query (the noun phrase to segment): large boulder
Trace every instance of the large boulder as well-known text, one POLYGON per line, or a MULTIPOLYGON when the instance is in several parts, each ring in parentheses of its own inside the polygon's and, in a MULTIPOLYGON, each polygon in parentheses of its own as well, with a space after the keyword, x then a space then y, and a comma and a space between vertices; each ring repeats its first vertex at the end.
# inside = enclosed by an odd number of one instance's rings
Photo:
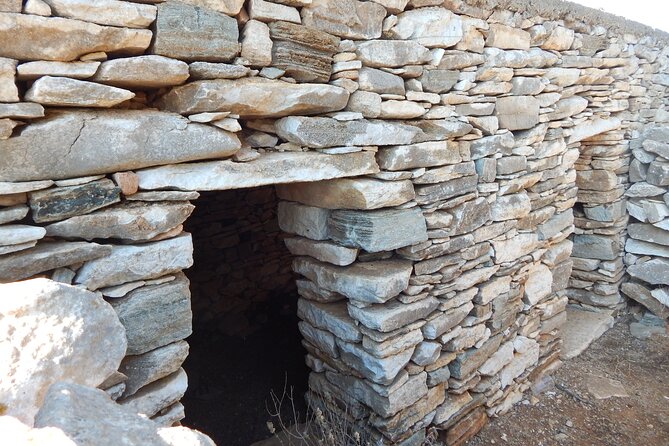
POLYGON ((35 427, 55 427, 66 434, 77 445, 115 446, 120 445, 169 446, 215 446, 214 442, 204 434, 182 427, 160 428, 158 424, 137 414, 132 408, 119 405, 112 401, 105 392, 68 382, 60 382, 53 385, 49 390, 44 404, 40 409, 35 422, 35 427))
POLYGON ((55 382, 63 380, 88 386, 97 386, 117 370, 126 352, 125 331, 112 307, 104 301, 100 295, 78 288, 44 279, 35 279, 0 286, 0 336, 3 340, 0 347, 0 409, 30 425, 42 402, 49 387, 55 382))

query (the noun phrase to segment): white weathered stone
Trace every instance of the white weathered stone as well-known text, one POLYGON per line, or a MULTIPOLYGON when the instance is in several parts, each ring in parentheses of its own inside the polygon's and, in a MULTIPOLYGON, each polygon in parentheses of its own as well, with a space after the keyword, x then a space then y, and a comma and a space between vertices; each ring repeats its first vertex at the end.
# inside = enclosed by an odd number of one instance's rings
MULTIPOLYGON (((245 0, 179 0, 183 3, 186 3, 214 10, 231 16, 235 16, 239 14, 244 4, 245 0)), ((160 3, 157 0, 156 3, 160 3)))
POLYGON ((330 242, 322 241, 315 241, 305 238, 299 238, 296 237, 283 239, 289 251, 296 256, 310 256, 318 260, 340 266, 347 266, 354 262, 358 254, 358 250, 341 246, 330 242))
POLYGON ((63 380, 94 387, 99 385, 117 369, 125 353, 126 342, 123 328, 112 309, 100 296, 85 290, 43 279, 34 279, 0 286, 0 294, 4 297, 0 301, 0 332, 4 341, 0 353, 0 368, 3 378, 0 384, 0 400, 4 413, 13 416, 30 425, 45 397, 47 390, 51 384, 63 380))
POLYGON ((459 16, 444 8, 420 8, 401 13, 397 17, 397 23, 390 29, 388 33, 391 38, 401 40, 412 40, 428 48, 446 48, 454 46, 463 39, 463 26, 462 21, 459 16))
POLYGON ((506 195, 499 197, 492 203, 491 207, 492 217, 493 221, 501 221, 519 219, 527 216, 531 212, 532 208, 530 199, 526 192, 516 194, 506 195))
POLYGON ((92 2, 85 0, 43 0, 50 6, 53 14, 57 16, 80 20, 88 22, 125 28, 146 28, 156 19, 156 7, 152 5, 148 5, 126 2, 121 2, 113 0, 99 0, 92 2))
POLYGON ((135 89, 159 88, 183 84, 189 77, 189 66, 184 62, 157 55, 147 55, 129 58, 122 58, 106 61, 101 64, 95 75, 91 80, 97 82, 124 88, 135 89))
POLYGON ((506 240, 491 241, 495 252, 496 263, 506 263, 517 259, 532 252, 536 247, 538 243, 538 237, 536 234, 526 233, 522 233, 510 239, 506 240))
POLYGON ((510 49, 529 50, 530 48, 531 38, 529 33, 521 29, 515 28, 501 24, 493 23, 488 30, 485 45, 489 47, 493 47, 503 49, 510 49))
POLYGON ((296 114, 314 114, 325 113, 344 109, 350 94, 344 89, 333 85, 311 84, 293 84, 277 80, 258 78, 250 78, 233 81, 225 80, 196 81, 173 89, 158 101, 158 107, 183 114, 191 114, 203 112, 228 111, 243 118, 259 117, 264 118, 279 117, 296 114))
POLYGON ((289 185, 278 185, 277 190, 278 196, 285 200, 296 201, 307 205, 330 209, 376 209, 401 205, 415 198, 412 182, 408 181, 385 181, 368 178, 358 178, 352 179, 346 178, 307 183, 297 183, 289 185))
POLYGON ((29 209, 26 205, 16 205, 14 206, 0 208, 0 225, 2 225, 23 219, 28 213, 29 209))
POLYGON ((256 66, 268 66, 272 64, 272 41, 270 37, 270 29, 266 24, 257 20, 250 20, 245 25, 242 33, 241 52, 241 56, 249 65, 256 66))
POLYGON ((45 17, 23 14, 10 14, 0 13, 0 56, 24 60, 71 61, 88 54, 96 52, 106 52, 111 54, 120 53, 127 55, 137 55, 143 53, 151 42, 152 34, 150 30, 101 26, 97 24, 63 18, 45 17), (52 43, 58 41, 58 46, 52 43))
POLYGON ((596 118, 578 125, 575 127, 573 132, 568 141, 568 144, 572 144, 606 132, 619 129, 621 125, 621 121, 617 118, 601 119, 596 118))
POLYGON ((86 79, 94 76, 101 63, 96 61, 88 62, 68 62, 46 61, 35 61, 20 64, 17 68, 17 76, 19 80, 31 80, 44 76, 65 77, 75 79, 86 79))
POLYGON ((355 300, 372 303, 382 303, 396 296, 407 287, 412 268, 411 262, 393 260, 355 263, 349 266, 342 267, 326 264, 307 257, 300 257, 293 260, 293 267, 294 271, 305 276, 324 289, 337 292, 355 300))
POLYGON ((134 92, 118 88, 81 80, 46 76, 35 81, 25 95, 26 100, 46 105, 59 106, 97 107, 104 108, 111 107, 131 99, 135 96, 134 92))
POLYGON ((0 246, 20 244, 39 240, 43 238, 46 233, 45 229, 40 227, 14 224, 12 225, 6 225, 0 226, 0 246))
POLYGON ((533 306, 540 302, 551 294, 553 281, 553 276, 550 269, 542 263, 540 263, 532 266, 529 271, 527 281, 525 282, 524 299, 529 305, 533 306))
POLYGON ((111 254, 106 257, 87 262, 78 272, 75 279, 76 283, 85 285, 89 289, 96 289, 132 281, 159 277, 188 268, 193 264, 192 256, 193 248, 190 233, 172 239, 135 246, 113 246, 111 254))
POLYGON ((359 40, 376 39, 382 36, 382 23, 386 15, 386 10, 379 4, 372 2, 365 2, 354 0, 342 0, 334 2, 327 0, 313 0, 311 3, 302 8, 301 12, 303 25, 321 30, 340 37, 359 40))
POLYGON ((0 159, 0 181, 18 181, 80 177, 100 173, 110 173, 130 170, 142 167, 210 158, 230 156, 239 150, 240 144, 236 136, 203 124, 193 123, 178 115, 149 110, 134 111, 126 110, 94 111, 75 110, 66 112, 51 113, 49 117, 25 127, 19 136, 14 137, 3 144, 3 155, 0 159), (104 152, 98 149, 105 146, 104 152))
POLYGON ((654 285, 669 285, 669 259, 656 258, 646 262, 633 265, 631 265, 627 268, 627 272, 633 277, 654 285))
POLYGON ((270 2, 263 0, 249 0, 248 9, 249 15, 251 19, 267 22, 276 21, 285 21, 300 24, 301 22, 300 13, 296 8, 285 5, 270 2))
POLYGON ((381 102, 381 109, 378 117, 381 119, 412 119, 417 118, 425 114, 427 110, 421 105, 415 102, 400 100, 389 100, 381 102))
POLYGON ((538 102, 533 96, 511 96, 507 97, 498 98, 495 109, 495 113, 498 119, 500 128, 505 128, 511 130, 518 130, 531 129, 539 123, 539 113, 540 107, 538 102))
MULTIPOLYGON (((0 58, 0 102, 17 102, 20 100, 17 86, 15 82, 16 70, 18 61, 1 57, 0 58)), ((0 50, 0 55, 2 54, 0 50)))
POLYGON ((401 67, 407 65, 421 65, 431 60, 431 54, 426 47, 414 41, 396 40, 372 40, 359 43, 356 51, 358 58, 362 61, 365 66, 382 68, 381 67, 391 68, 394 67, 401 67))
POLYGON ((279 227, 285 232, 300 235, 308 238, 312 240, 326 240, 328 236, 327 220, 331 211, 325 209, 303 205, 298 203, 281 201, 278 207, 278 219, 279 227))

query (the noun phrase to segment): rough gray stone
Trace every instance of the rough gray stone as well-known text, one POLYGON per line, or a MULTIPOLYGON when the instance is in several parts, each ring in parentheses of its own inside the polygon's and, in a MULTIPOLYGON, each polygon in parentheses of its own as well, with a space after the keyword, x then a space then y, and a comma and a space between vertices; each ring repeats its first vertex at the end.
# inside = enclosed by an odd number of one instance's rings
POLYGON ((300 318, 307 321, 313 326, 331 332, 340 339, 350 342, 360 342, 362 339, 362 335, 355 322, 348 314, 347 307, 344 302, 328 303, 320 303, 301 298, 298 301, 298 308, 297 313, 300 318))
POLYGON ((142 170, 137 172, 140 188, 147 190, 168 188, 186 190, 221 190, 245 188, 281 183, 310 182, 336 178, 369 174, 378 172, 378 167, 375 161, 374 153, 365 151, 353 153, 330 155, 312 151, 310 152, 274 152, 265 154, 250 162, 218 161, 172 165, 142 170))
POLYGON ((192 315, 190 303, 190 297, 189 282, 185 275, 179 274, 175 280, 162 284, 145 286, 130 292, 124 297, 110 301, 126 331, 128 342, 127 355, 138 355, 186 338, 192 333, 192 315))
POLYGON ((86 262, 79 270, 75 279, 76 283, 85 285, 89 289, 95 290, 99 288, 122 284, 128 282, 139 280, 156 278, 188 268, 193 264, 192 256, 193 248, 190 234, 185 234, 171 239, 134 246, 113 246, 110 254, 106 257, 86 262))
POLYGON ((628 266, 627 271, 630 276, 654 285, 669 285, 669 259, 656 258, 646 262, 628 266))
POLYGON ((622 249, 620 240, 616 237, 593 234, 576 234, 573 240, 574 244, 572 253, 574 257, 604 260, 615 260, 621 253, 622 249))
POLYGON ((187 202, 169 202, 150 204, 146 204, 142 202, 125 202, 117 206, 85 215, 76 216, 60 222, 49 225, 46 229, 49 236, 53 236, 69 238, 80 238, 88 240, 108 238, 131 240, 147 240, 176 227, 184 222, 193 211, 194 206, 187 202))
POLYGON ((383 332, 390 332, 399 329, 427 316, 433 312, 439 305, 439 301, 436 298, 431 297, 409 304, 404 304, 398 301, 393 301, 389 303, 381 305, 373 305, 363 308, 359 308, 353 305, 348 306, 349 314, 365 326, 371 329, 383 332))
POLYGON ((389 251, 406 246, 426 241, 428 238, 425 220, 419 208, 397 209, 370 211, 336 210, 331 213, 328 222, 328 233, 331 238, 345 246, 361 248, 369 252, 389 251))
POLYGON ((129 408, 135 413, 151 417, 163 410, 178 402, 185 394, 188 384, 187 376, 182 367, 175 372, 149 384, 131 396, 121 399, 117 401, 120 405, 129 408))
POLYGON ((217 11, 177 2, 170 1, 158 5, 158 11, 155 25, 155 34, 150 53, 187 61, 199 61, 222 62, 231 61, 240 51, 238 26, 235 19, 217 11))
POLYGON ((383 303, 396 296, 408 286, 412 268, 411 262, 395 260, 354 263, 350 266, 340 267, 323 263, 307 257, 300 257, 293 260, 293 268, 295 272, 303 275, 324 289, 337 292, 355 300, 371 303, 383 303))
POLYGON ((327 220, 331 211, 325 209, 303 205, 298 203, 281 201, 278 206, 278 219, 279 227, 285 232, 300 235, 309 239, 319 241, 328 239, 328 235, 327 220))
POLYGON ((178 341, 138 355, 130 355, 125 357, 121 363, 119 371, 128 377, 124 382, 125 388, 122 396, 126 397, 134 394, 140 389, 146 385, 165 377, 177 371, 188 355, 189 347, 185 341, 178 341))
POLYGON ((111 253, 111 247, 94 243, 78 242, 44 242, 33 248, 0 256, 0 282, 11 282, 21 280, 43 272, 103 257, 111 253))
POLYGON ((383 148, 377 153, 377 162, 382 169, 394 171, 399 170, 406 170, 415 168, 441 166, 447 164, 456 164, 462 161, 459 143, 452 141, 438 141, 434 142, 428 142, 406 145, 394 146, 383 148))

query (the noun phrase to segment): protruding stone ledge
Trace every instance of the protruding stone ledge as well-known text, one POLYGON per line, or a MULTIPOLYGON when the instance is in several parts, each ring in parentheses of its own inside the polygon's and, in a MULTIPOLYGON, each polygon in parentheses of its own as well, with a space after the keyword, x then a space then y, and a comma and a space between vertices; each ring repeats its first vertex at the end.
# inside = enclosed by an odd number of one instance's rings
POLYGON ((245 118, 259 117, 264 118, 274 118, 297 114, 308 115, 331 112, 345 109, 350 94, 344 89, 333 85, 315 84, 293 84, 277 80, 258 78, 247 78, 236 80, 221 79, 198 81, 173 89, 157 102, 159 108, 183 114, 192 114, 204 112, 227 111, 245 118))
POLYGON ((178 115, 151 110, 114 110, 104 111, 72 110, 65 112, 57 111, 46 118, 24 128, 20 135, 4 141, 0 161, 0 181, 23 181, 71 178, 103 173, 110 173, 157 165, 231 156, 240 148, 240 142, 235 135, 204 124, 192 123, 178 115))
POLYGON ((0 56, 21 60, 42 60, 65 61, 75 60, 84 55, 100 51, 130 55, 138 55, 148 48, 153 34, 150 30, 121 28, 106 26, 102 26, 87 22, 56 17, 43 17, 35 15, 4 13, 0 13, 0 56))
POLYGON ((408 286, 411 273, 413 268, 411 262, 395 260, 358 263, 345 267, 340 267, 320 262, 308 257, 298 257, 293 262, 293 269, 311 280, 324 289, 337 292, 355 300, 371 303, 383 303, 396 296, 408 286))
POLYGON ((138 171, 140 189, 148 190, 172 188, 182 190, 196 190, 200 191, 236 189, 274 184, 316 181, 375 173, 379 171, 373 152, 360 152, 336 155, 330 155, 313 152, 273 152, 247 163, 239 163, 227 160, 199 163, 172 165, 138 171))

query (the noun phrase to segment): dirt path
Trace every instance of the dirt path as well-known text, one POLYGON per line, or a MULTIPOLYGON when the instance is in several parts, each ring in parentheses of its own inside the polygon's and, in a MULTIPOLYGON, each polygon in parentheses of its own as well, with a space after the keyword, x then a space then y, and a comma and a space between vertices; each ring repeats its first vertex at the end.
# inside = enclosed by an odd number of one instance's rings
POLYGON ((514 446, 547 446, 551 445, 588 446, 669 446, 669 336, 655 335, 645 340, 635 339, 630 333, 630 324, 634 319, 628 318, 619 322, 580 356, 568 362, 555 373, 547 389, 537 398, 530 396, 502 418, 493 419, 467 446, 480 446, 492 444, 514 446), (629 396, 598 399, 590 392, 595 389, 592 380, 609 383, 608 378, 619 381, 629 396))

